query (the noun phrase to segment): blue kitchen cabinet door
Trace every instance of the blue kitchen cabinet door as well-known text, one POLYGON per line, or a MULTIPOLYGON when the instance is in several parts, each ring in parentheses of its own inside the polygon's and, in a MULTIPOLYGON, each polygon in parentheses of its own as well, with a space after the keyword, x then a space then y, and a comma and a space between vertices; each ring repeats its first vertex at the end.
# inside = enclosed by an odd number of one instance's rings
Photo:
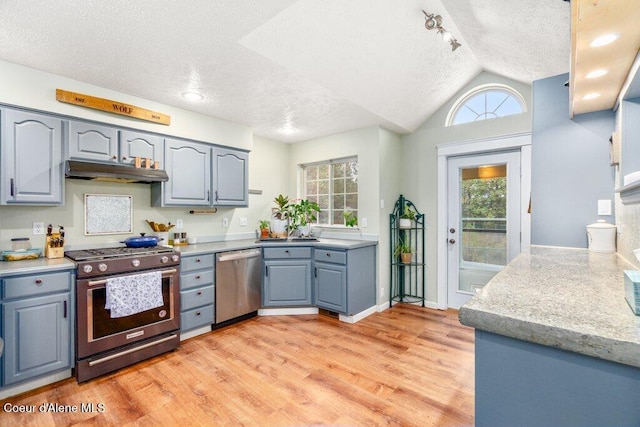
POLYGON ((213 189, 214 193, 213 202, 213 206, 233 206, 235 207, 248 206, 248 163, 249 157, 247 152, 217 147, 213 147, 213 189))
POLYGON ((306 306, 312 305, 312 281, 311 274, 312 264, 311 260, 264 260, 263 285, 263 305, 269 307, 306 306))
MULTIPOLYGON (((165 169, 163 152, 164 142, 164 137, 139 132, 120 130, 120 157, 119 162, 125 164, 133 164, 136 157, 153 161, 159 161, 159 169, 165 169)), ((142 165, 146 168, 146 163, 142 165)))
POLYGON ((67 135, 67 158, 74 160, 114 163, 118 163, 118 132, 116 128, 72 120, 68 122, 67 135))
POLYGON ((315 281, 315 300, 316 306, 332 311, 343 313, 347 312, 347 267, 343 265, 339 265, 327 263, 316 262, 314 271, 315 281))
POLYGON ((152 205, 157 206, 211 206, 211 146, 206 144, 193 143, 185 141, 170 139, 165 139, 164 155, 165 169, 169 177, 169 181, 152 185, 152 205))
POLYGON ((1 145, 2 159, 0 197, 0 204, 63 205, 63 200, 62 127, 62 120, 50 116, 8 109, 3 109, 2 114, 2 138, 1 145))
POLYGON ((71 367, 71 310, 69 293, 24 299, 3 303, 3 337, 5 342, 4 353, 4 378, 3 385, 9 385, 71 367))

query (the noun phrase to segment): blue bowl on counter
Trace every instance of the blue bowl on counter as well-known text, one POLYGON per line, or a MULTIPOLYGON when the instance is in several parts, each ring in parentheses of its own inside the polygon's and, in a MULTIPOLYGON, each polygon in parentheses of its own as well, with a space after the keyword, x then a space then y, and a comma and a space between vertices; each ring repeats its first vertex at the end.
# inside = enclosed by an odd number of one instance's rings
POLYGON ((636 315, 640 315, 640 271, 632 270, 624 270, 625 278, 625 298, 633 311, 636 315))

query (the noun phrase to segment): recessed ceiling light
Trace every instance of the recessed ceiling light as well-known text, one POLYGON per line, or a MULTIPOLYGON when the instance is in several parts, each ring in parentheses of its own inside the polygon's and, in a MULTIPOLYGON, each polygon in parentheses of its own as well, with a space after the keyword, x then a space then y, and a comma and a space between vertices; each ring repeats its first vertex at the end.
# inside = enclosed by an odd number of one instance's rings
POLYGON ((608 70, 604 69, 597 69, 599 70, 595 70, 588 73, 585 77, 589 79, 594 78, 602 77, 608 73, 608 70))
POLYGON ((589 100, 597 98, 600 96, 600 93, 591 93, 586 95, 581 99, 585 100, 589 100))
POLYGON ((188 100, 193 101, 199 101, 204 99, 204 96, 198 93, 194 92, 184 92, 183 94, 182 92, 182 97, 188 100))
POLYGON ((592 47, 598 47, 610 44, 614 41, 619 38, 620 34, 618 33, 608 33, 593 40, 590 45, 592 47))
POLYGON ((286 123, 281 127, 277 130, 281 133, 286 135, 290 135, 294 134, 298 132, 298 129, 294 127, 289 123, 286 123))

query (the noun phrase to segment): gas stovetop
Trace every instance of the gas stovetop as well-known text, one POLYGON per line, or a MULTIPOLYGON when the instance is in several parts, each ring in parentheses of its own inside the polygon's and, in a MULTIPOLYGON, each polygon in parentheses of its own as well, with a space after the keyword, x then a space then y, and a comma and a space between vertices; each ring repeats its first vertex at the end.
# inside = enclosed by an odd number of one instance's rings
POLYGON ((180 260, 180 254, 171 247, 159 246, 140 248, 118 247, 109 248, 91 249, 64 252, 65 256, 75 261, 77 266, 77 279, 84 279, 117 274, 127 274, 172 267, 179 268, 180 260))
POLYGON ((144 255, 152 255, 164 253, 169 253, 174 251, 172 247, 157 246, 152 247, 142 247, 138 248, 124 247, 117 247, 94 249, 90 249, 70 251, 65 251, 65 256, 75 261, 87 261, 137 256, 144 255))

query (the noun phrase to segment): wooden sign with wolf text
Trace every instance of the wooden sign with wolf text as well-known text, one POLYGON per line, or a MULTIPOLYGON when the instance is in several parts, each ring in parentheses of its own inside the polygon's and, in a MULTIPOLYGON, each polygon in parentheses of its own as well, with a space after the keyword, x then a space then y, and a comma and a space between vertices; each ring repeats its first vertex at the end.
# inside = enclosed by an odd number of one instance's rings
POLYGON ((68 91, 60 89, 56 89, 56 100, 66 103, 82 106, 93 109, 131 117, 138 119, 166 125, 170 125, 170 116, 165 114, 149 110, 139 107, 111 100, 68 91))

